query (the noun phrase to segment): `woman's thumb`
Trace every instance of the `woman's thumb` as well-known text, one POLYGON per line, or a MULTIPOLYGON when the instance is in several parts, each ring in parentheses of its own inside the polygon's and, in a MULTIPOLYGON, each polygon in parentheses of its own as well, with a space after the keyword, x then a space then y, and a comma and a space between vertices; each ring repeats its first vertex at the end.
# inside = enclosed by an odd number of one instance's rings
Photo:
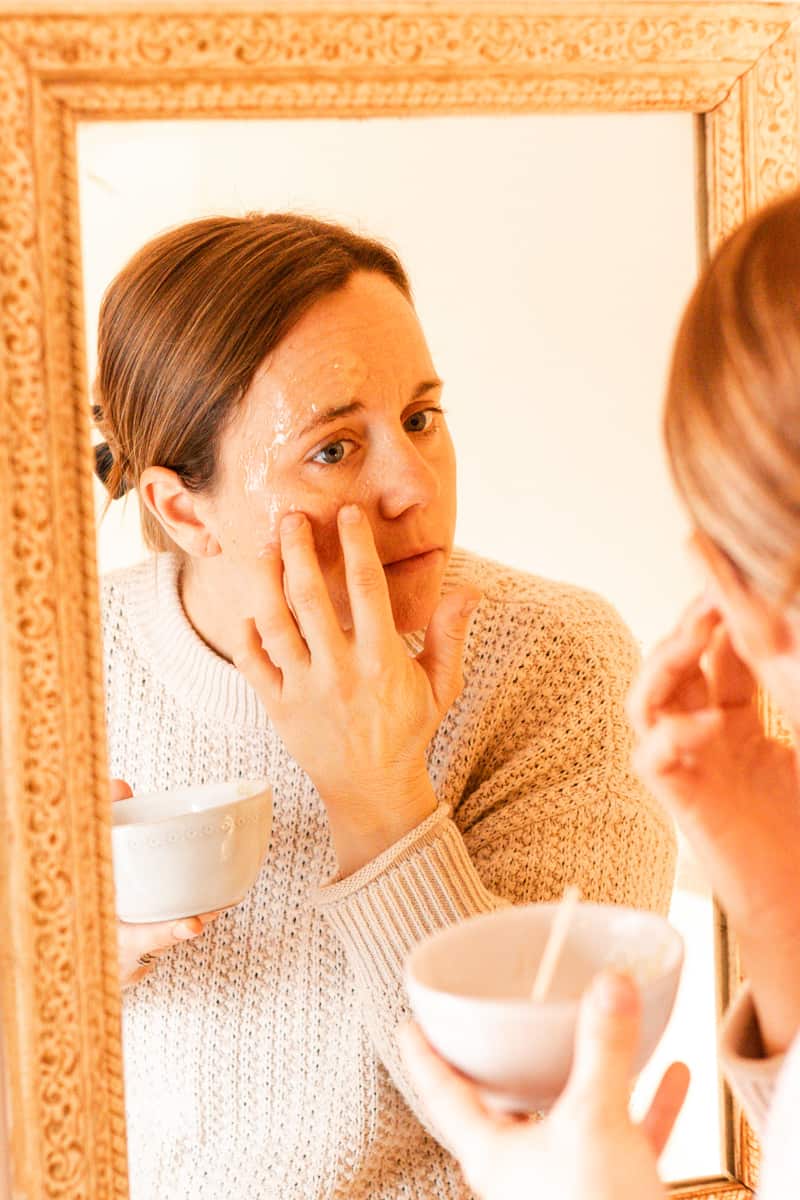
POLYGON ((607 1106, 620 1106, 627 1110, 640 1029, 640 997, 635 985, 629 977, 608 970, 603 972, 595 979, 582 1000, 578 1016, 573 1067, 565 1094, 607 1106))
POLYGON ((426 671, 437 703, 442 711, 446 710, 459 694, 463 685, 463 676, 462 672, 464 645, 472 618, 482 598, 482 594, 477 589, 469 588, 452 592, 445 596, 433 614, 426 633, 424 648, 417 661, 426 671))
POLYGON ((139 958, 140 955, 149 954, 157 956, 180 942, 191 940, 204 932, 204 922, 197 916, 165 922, 140 925, 125 925, 126 945, 133 958, 139 958))

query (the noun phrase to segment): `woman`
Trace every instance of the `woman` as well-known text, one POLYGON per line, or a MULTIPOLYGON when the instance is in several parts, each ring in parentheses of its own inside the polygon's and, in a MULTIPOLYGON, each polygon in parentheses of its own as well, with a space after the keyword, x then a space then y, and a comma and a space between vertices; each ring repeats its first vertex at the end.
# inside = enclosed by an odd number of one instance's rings
POLYGON ((666 909, 675 854, 669 824, 628 772, 630 741, 623 706, 634 657, 628 635, 605 603, 578 590, 534 579, 454 549, 455 465, 437 377, 399 261, 388 249, 342 228, 291 215, 195 221, 146 245, 108 289, 101 312, 97 396, 111 495, 137 488, 152 559, 106 579, 104 598, 107 708, 112 772, 136 790, 264 775, 275 790, 273 840, 259 881, 237 909, 167 927, 120 928, 128 1120, 133 1197, 448 1198, 465 1194, 457 1166, 418 1122, 393 1033, 406 1012, 401 970, 408 947, 434 928, 511 901, 553 898, 574 880, 587 896, 666 909))
MULTIPOLYGON (((738 940, 749 982, 727 1018, 722 1038, 722 1066, 759 1131, 768 1126, 762 1196, 774 1200, 800 1194, 800 1164, 795 1131, 800 1094, 800 775, 796 742, 800 726, 800 303, 800 194, 793 194, 752 219, 722 247, 700 280, 682 322, 674 353, 665 409, 666 446, 676 486, 696 528, 690 544, 708 580, 708 593, 688 609, 674 633, 652 654, 631 694, 629 709, 638 737, 635 763, 642 778, 675 816, 699 856, 738 940), (756 697, 759 683, 782 712, 794 745, 772 741, 763 734, 756 697)), ((480 1195, 497 1200, 528 1196, 544 1177, 559 1180, 551 1194, 576 1200, 592 1171, 592 1197, 640 1200, 664 1194, 656 1176, 656 1158, 681 1102, 686 1075, 679 1069, 666 1078, 651 1115, 639 1129, 627 1117, 627 1090, 619 1084, 630 1072, 638 1018, 636 993, 622 980, 601 980, 586 1001, 578 1046, 576 1074, 546 1131, 494 1120, 481 1109, 473 1090, 439 1063, 413 1030, 404 1034, 412 1070, 441 1130, 464 1162, 480 1195), (582 1168, 558 1174, 566 1148, 582 1168), (601 1114, 599 1097, 612 1097, 601 1114)))

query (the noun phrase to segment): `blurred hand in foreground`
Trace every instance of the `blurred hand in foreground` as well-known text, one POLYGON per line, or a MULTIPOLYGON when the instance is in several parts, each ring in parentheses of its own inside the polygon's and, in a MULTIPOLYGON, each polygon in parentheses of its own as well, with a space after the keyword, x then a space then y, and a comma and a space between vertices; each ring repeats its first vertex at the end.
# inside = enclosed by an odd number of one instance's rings
POLYGON ((658 1175, 657 1163, 685 1098, 689 1080, 688 1068, 675 1062, 664 1075, 646 1117, 638 1124, 629 1116, 629 1097, 640 1023, 640 1002, 637 989, 627 977, 605 972, 596 979, 582 1000, 577 1027, 574 1062, 567 1088, 544 1120, 496 1113, 485 1106, 476 1087, 440 1059, 414 1024, 406 1024, 397 1032, 409 1073, 439 1135, 461 1164, 469 1186, 484 1200, 524 1200, 535 1195, 575 1200, 661 1200, 667 1195, 658 1175))

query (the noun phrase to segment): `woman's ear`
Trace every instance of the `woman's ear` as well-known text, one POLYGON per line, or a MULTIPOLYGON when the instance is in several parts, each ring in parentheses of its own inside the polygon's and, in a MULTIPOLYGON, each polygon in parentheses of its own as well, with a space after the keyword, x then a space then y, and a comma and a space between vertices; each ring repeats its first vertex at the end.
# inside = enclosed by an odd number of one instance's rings
POLYGON ((760 594, 733 561, 703 532, 695 530, 689 539, 689 552, 707 580, 710 594, 723 617, 735 648, 741 657, 756 670, 760 661, 794 651, 798 646, 798 633, 784 611, 771 600, 760 594))
POLYGON ((173 541, 188 554, 194 557, 211 557, 221 553, 221 546, 207 523, 206 506, 199 494, 189 491, 174 471, 162 467, 152 466, 142 472, 137 488, 141 500, 173 541))

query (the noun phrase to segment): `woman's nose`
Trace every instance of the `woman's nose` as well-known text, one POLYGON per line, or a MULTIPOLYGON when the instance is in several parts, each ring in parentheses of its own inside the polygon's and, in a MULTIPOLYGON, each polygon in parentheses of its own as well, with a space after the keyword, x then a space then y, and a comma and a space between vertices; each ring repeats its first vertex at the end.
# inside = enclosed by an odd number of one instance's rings
POLYGON ((389 440, 383 448, 384 453, 377 457, 375 463, 374 485, 378 495, 378 507, 381 517, 388 520, 397 518, 410 508, 427 505, 437 500, 441 492, 441 481, 436 467, 424 457, 405 433, 401 438, 389 440))

